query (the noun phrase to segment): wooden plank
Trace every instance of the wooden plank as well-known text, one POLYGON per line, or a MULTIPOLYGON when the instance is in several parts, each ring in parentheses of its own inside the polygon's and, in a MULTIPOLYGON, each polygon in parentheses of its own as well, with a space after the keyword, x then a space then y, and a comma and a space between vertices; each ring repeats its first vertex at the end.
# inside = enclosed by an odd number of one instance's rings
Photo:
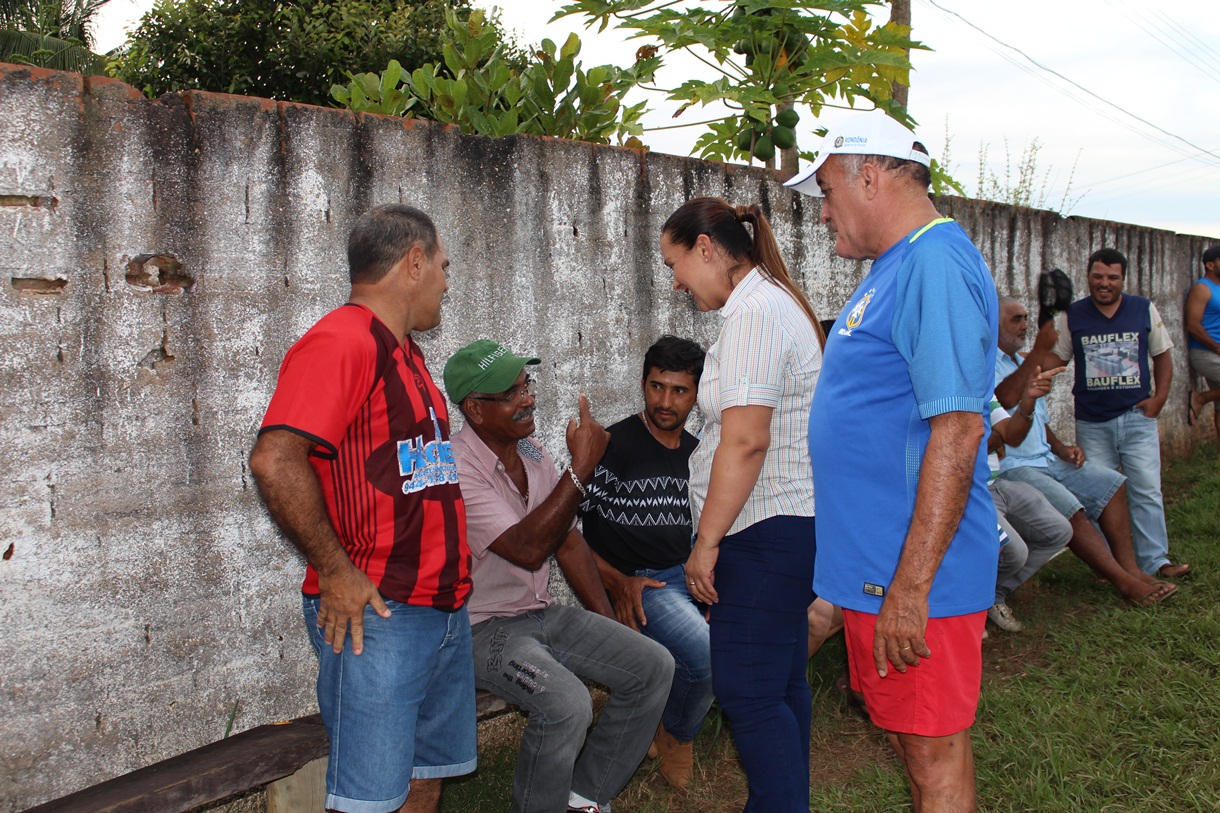
MULTIPOLYGON (((318 714, 287 722, 259 727, 32 808, 25 813, 189 813, 202 806, 300 774, 299 780, 282 785, 274 793, 295 801, 300 793, 305 802, 289 801, 283 811, 313 811, 310 794, 325 794, 325 758, 329 744, 318 714), (315 762, 320 759, 323 767, 319 770, 315 762)), ((480 691, 475 701, 479 720, 491 718, 511 708, 502 698, 480 691)))
POLYGON ((266 789, 266 813, 325 813, 327 757, 323 757, 309 763, 293 774, 268 785, 266 789))
POLYGON ((259 787, 292 774, 328 752, 328 741, 318 714, 285 723, 260 726, 195 750, 30 809, 25 813, 186 813, 202 805, 259 787))

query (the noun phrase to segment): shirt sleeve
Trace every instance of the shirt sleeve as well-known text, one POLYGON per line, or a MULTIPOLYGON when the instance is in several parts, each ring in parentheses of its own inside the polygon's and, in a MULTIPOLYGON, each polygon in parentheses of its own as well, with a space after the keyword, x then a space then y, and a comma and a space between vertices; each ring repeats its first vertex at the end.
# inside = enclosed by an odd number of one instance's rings
POLYGON ((1149 338, 1149 356, 1157 356, 1171 349, 1174 345, 1169 333, 1156 306, 1150 300, 1149 305, 1149 314, 1151 328, 1149 338))
POLYGON ((906 280, 899 280, 892 337, 898 351, 907 362, 920 417, 925 420, 940 414, 957 411, 983 413, 992 393, 995 370, 987 368, 988 351, 997 341, 988 319, 989 298, 994 301, 994 289, 987 291, 980 276, 970 273, 970 261, 958 247, 939 242, 933 250, 915 251, 907 261, 906 280))
POLYGON ((990 422, 993 427, 998 423, 1011 417, 1011 413, 1003 407, 995 398, 993 393, 990 403, 990 422))
POLYGON ((1068 326, 1068 315, 1065 310, 1055 314, 1054 321, 1058 336, 1051 350, 1052 354, 1060 359, 1066 359, 1069 364, 1073 359, 1073 347, 1068 326))
POLYGON ((281 366, 275 391, 259 432, 284 428, 316 442, 320 448, 316 453, 328 457, 335 455, 359 409, 369 396, 376 373, 376 350, 373 337, 315 326, 290 349, 281 366))
POLYGON ((459 480, 466 514, 467 540, 473 555, 481 559, 486 555, 492 543, 507 530, 520 521, 513 508, 488 479, 488 473, 468 465, 464 467, 459 455, 459 480))
POLYGON ((774 408, 778 407, 783 390, 785 370, 788 358, 789 343, 776 315, 761 307, 751 307, 747 304, 726 319, 718 342, 720 391, 718 407, 722 410, 736 406, 759 405, 774 408))

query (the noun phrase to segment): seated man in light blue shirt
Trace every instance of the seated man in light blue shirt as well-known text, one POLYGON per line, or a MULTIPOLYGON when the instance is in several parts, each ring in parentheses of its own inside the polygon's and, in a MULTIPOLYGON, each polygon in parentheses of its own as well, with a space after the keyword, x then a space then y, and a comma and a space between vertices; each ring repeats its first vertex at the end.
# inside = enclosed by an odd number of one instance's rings
MULTIPOLYGON (((1000 463, 999 454, 1007 444, 1020 445, 1031 427, 1023 416, 1013 417, 993 396, 991 403, 991 432, 988 442, 988 462, 992 472, 988 487, 997 511, 997 519, 1007 541, 1001 545, 994 603, 987 616, 991 623, 1008 632, 1020 632, 1023 627, 1007 604, 1007 596, 1030 578, 1045 564, 1061 552, 1074 536, 1070 522, 1034 487, 1022 482, 998 478, 1000 463)), ((1052 370, 1034 377, 1018 405, 1027 414, 1031 414, 1037 399, 1048 392, 1053 376, 1062 370, 1052 370)))
POLYGON ((1041 364, 1050 357, 1046 352, 1047 344, 1042 333, 1028 358, 1017 353, 1025 344, 1028 316, 1024 305, 1009 296, 1000 300, 999 349, 996 359, 996 396, 1002 406, 1013 408, 1012 417, 1030 423, 1029 431, 1018 445, 1005 447, 1006 454, 1000 462, 1000 478, 1030 484, 1039 490, 1070 522, 1073 532, 1070 549, 1117 588, 1125 600, 1136 606, 1151 606, 1175 594, 1177 587, 1145 574, 1138 566, 1132 541, 1123 474, 1086 462, 1081 448, 1060 442, 1048 425, 1049 414, 1043 397, 1036 398, 1032 409, 1013 393, 1025 393, 1031 379, 1041 371, 1041 364), (1096 521, 1102 529, 1100 535, 1090 520, 1096 521))

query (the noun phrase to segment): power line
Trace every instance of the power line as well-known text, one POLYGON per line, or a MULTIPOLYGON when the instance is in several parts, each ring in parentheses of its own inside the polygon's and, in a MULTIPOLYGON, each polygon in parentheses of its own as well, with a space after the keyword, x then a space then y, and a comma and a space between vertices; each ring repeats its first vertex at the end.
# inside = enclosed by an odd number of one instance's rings
POLYGON ((1220 85, 1220 61, 1206 51, 1206 46, 1201 48, 1187 40, 1191 35, 1159 11, 1157 15, 1176 30, 1172 32, 1166 31, 1166 25, 1151 18, 1136 8, 1131 8, 1122 0, 1106 0, 1107 4, 1115 7, 1137 28, 1165 47, 1172 54, 1192 66, 1209 79, 1220 85), (1207 64, 1209 60, 1216 62, 1215 66, 1207 64))
POLYGON ((942 6, 934 0, 922 0, 945 13, 955 17, 984 36, 1002 46, 1015 52, 1041 70, 1053 75, 1106 105, 1135 120, 1197 151, 1199 155, 1206 155, 1220 162, 1220 154, 1202 147, 1143 118, 1108 100, 1051 68, 1039 62, 1020 49, 1001 40, 968 20, 960 14, 942 6))
MULTIPOLYGON (((1139 175, 1167 168, 1191 159, 1190 157, 1185 157, 1140 170, 1134 170, 1099 181, 1092 183, 1093 187, 1104 185, 1127 180, 1139 175)), ((1194 167, 1184 167, 1164 177, 1175 178, 1182 175, 1189 175, 1197 177, 1200 170, 1194 167)))

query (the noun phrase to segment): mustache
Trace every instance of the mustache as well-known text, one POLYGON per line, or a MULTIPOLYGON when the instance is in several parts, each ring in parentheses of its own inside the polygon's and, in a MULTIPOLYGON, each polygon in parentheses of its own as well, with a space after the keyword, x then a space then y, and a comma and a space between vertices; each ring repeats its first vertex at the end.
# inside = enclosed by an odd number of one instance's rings
POLYGON ((529 418, 533 416, 537 407, 531 404, 531 406, 523 408, 513 415, 512 420, 515 421, 521 421, 529 418))

